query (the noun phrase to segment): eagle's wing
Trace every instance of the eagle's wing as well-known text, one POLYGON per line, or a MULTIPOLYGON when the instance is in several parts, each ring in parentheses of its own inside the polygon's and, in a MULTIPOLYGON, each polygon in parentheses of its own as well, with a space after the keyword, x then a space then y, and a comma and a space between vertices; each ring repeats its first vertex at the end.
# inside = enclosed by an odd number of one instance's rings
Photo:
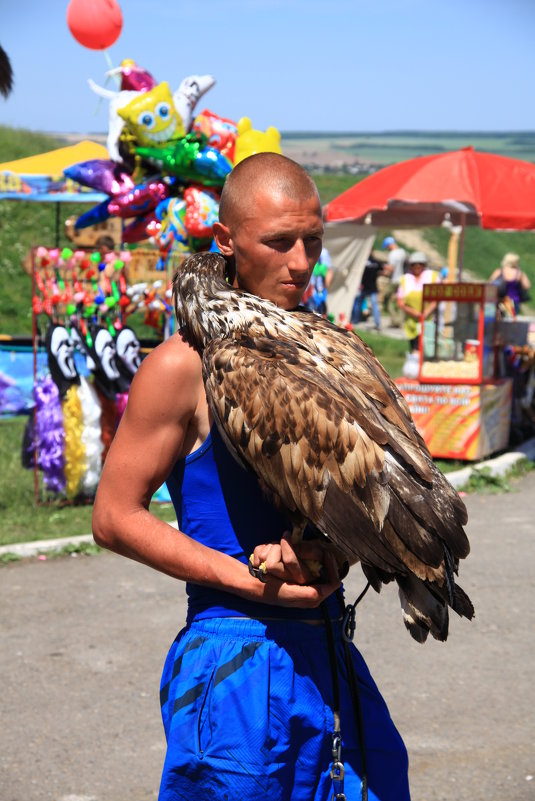
POLYGON ((306 325, 301 325, 288 337, 237 335, 231 340, 213 340, 203 353, 203 371, 207 396, 215 420, 234 449, 291 513, 299 513, 325 534, 354 562, 359 559, 376 589, 394 576, 404 582, 410 608, 405 617, 418 616, 417 625, 444 639, 447 632, 447 602, 460 613, 472 616, 461 589, 454 586, 452 571, 470 549, 462 525, 467 518, 463 503, 434 465, 412 422, 408 410, 388 376, 365 346, 362 353, 335 327, 311 326, 307 315, 306 325), (421 582, 432 591, 432 601, 440 608, 434 613, 411 608, 420 604, 421 582))

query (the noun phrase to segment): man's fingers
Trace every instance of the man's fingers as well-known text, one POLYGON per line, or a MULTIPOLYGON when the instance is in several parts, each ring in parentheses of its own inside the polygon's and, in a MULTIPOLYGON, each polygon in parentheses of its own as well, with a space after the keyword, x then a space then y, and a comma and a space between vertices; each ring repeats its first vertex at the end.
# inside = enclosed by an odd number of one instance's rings
POLYGON ((311 578, 310 573, 306 567, 301 561, 293 547, 288 539, 284 538, 281 541, 281 554, 284 565, 294 582, 300 584, 310 583, 311 578))
POLYGON ((272 564, 277 561, 280 561, 280 545, 272 543, 267 543, 255 547, 253 554, 253 563, 255 567, 258 567, 261 563, 270 561, 272 564))

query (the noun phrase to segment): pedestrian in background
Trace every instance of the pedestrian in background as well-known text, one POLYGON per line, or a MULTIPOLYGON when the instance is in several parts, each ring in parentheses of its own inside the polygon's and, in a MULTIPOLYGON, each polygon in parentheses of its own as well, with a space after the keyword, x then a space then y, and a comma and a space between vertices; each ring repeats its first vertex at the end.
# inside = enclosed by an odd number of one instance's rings
MULTIPOLYGON (((418 352, 421 327, 420 320, 422 312, 423 298, 423 285, 440 282, 438 273, 427 266, 427 256, 422 252, 416 251, 409 256, 409 271, 403 275, 399 284, 396 297, 399 308, 405 317, 404 327, 411 352, 418 352)), ((424 312, 424 319, 430 316, 436 307, 436 303, 430 303, 424 312)))
POLYGON ((401 278, 404 274, 407 261, 407 254, 405 250, 399 246, 393 236, 386 236, 382 244, 382 249, 387 251, 387 262, 384 268, 383 273, 387 280, 386 286, 384 287, 383 304, 383 309, 389 314, 392 327, 400 327, 403 322, 403 316, 400 311, 396 299, 397 292, 401 278))
POLYGON ((508 253, 503 257, 500 268, 493 271, 488 281, 498 284, 498 291, 501 298, 507 297, 512 302, 515 315, 519 313, 520 309, 521 303, 529 300, 529 290, 531 286, 529 279, 519 266, 519 255, 512 253, 508 253))
POLYGON ((374 322, 375 331, 379 331, 381 326, 381 318, 377 283, 379 276, 383 274, 383 266, 378 260, 374 258, 372 250, 366 263, 362 277, 359 292, 355 297, 351 317, 351 322, 356 325, 362 320, 362 315, 364 302, 369 299, 371 306, 374 322))

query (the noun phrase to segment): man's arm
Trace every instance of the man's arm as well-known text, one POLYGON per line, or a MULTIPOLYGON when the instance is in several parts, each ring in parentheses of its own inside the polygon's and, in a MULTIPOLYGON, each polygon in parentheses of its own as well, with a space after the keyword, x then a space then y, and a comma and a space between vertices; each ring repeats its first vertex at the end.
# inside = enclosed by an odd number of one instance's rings
POLYGON ((176 461, 194 449, 209 433, 198 429, 199 423, 206 419, 205 400, 199 357, 183 340, 176 336, 154 350, 143 362, 131 386, 127 408, 106 459, 94 505, 93 528, 95 541, 100 545, 179 579, 231 592, 247 599, 286 606, 315 607, 340 584, 333 564, 330 584, 307 586, 289 582, 299 581, 293 565, 284 581, 272 574, 264 584, 250 575, 247 566, 229 556, 202 545, 151 514, 149 506, 153 493, 165 481, 176 461))

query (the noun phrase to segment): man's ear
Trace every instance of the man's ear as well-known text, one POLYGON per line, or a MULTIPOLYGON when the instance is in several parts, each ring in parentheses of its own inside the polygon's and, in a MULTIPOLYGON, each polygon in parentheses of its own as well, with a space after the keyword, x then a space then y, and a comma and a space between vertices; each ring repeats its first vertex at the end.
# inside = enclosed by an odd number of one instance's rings
POLYGON ((233 242, 229 228, 218 221, 213 223, 212 229, 214 238, 217 246, 222 254, 226 257, 232 257, 234 254, 234 249, 233 242))

